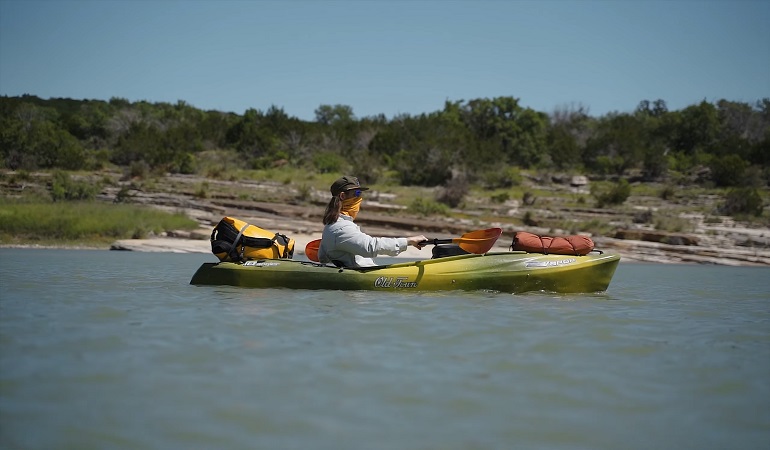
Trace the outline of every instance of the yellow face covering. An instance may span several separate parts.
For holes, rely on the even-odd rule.
[[[349,216],[354,219],[355,219],[360,209],[360,206],[362,201],[362,197],[353,197],[342,200],[341,213]]]

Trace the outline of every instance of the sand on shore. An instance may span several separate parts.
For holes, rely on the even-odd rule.
[[[141,239],[127,239],[115,241],[110,248],[113,250],[123,250],[149,252],[192,253],[211,253],[211,245],[209,240],[197,239],[186,239],[180,238],[158,237],[159,238]],[[305,258],[305,246],[311,241],[321,238],[320,234],[292,234],[291,236],[295,241],[295,258],[300,257]],[[421,251],[411,246],[399,255],[399,258],[418,259],[425,259],[431,257],[431,246],[424,247]],[[216,259],[213,254],[212,258]]]

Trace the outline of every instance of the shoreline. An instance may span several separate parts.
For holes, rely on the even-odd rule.
[[[543,236],[587,235],[594,241],[596,250],[619,255],[622,262],[641,262],[675,264],[702,264],[770,267],[770,228],[740,222],[728,216],[713,217],[703,212],[679,213],[678,219],[689,224],[689,230],[676,232],[659,230],[648,222],[636,223],[635,216],[640,211],[652,212],[665,209],[666,203],[656,197],[641,196],[635,200],[637,205],[615,210],[565,205],[558,202],[559,196],[544,198],[542,206],[526,208],[537,219],[523,226],[512,219],[522,214],[522,205],[514,199],[502,205],[493,204],[481,197],[469,197],[464,208],[442,217],[428,217],[410,213],[394,202],[395,193],[372,191],[361,208],[367,212],[356,220],[364,232],[372,236],[399,237],[423,234],[430,239],[458,237],[473,230],[497,227],[503,228],[503,234],[491,251],[506,252],[516,231],[526,231]],[[119,181],[104,187],[96,200],[113,203],[130,184],[126,201],[172,213],[182,213],[198,223],[195,230],[170,230],[149,238],[91,242],[87,240],[61,245],[51,241],[41,244],[31,241],[0,244],[0,248],[45,248],[119,250],[127,251],[211,254],[214,262],[218,260],[211,252],[209,240],[213,229],[224,216],[234,217],[272,232],[279,232],[295,240],[295,258],[304,258],[304,248],[308,242],[320,238],[323,227],[320,216],[329,193],[311,188],[308,193],[285,187],[277,190],[275,182],[223,181],[199,177],[166,174],[162,188],[133,186],[133,181]],[[612,226],[615,232],[581,232],[571,224],[590,221]],[[429,259],[433,254],[429,246],[420,250],[410,247],[398,257],[409,259]],[[254,196],[234,195],[233,190],[270,192],[273,196],[255,201]],[[207,196],[196,195],[201,183],[209,183]],[[563,186],[549,186],[554,191],[573,189]],[[700,200],[708,205],[714,202],[714,198],[706,197]]]
[[[692,246],[676,246],[644,241],[636,241],[602,238],[595,238],[596,250],[619,255],[622,263],[691,264],[725,265],[732,266],[770,266],[770,251],[758,249],[723,249]],[[143,239],[120,239],[107,246],[93,246],[85,245],[63,246],[28,244],[2,244],[0,248],[97,250],[210,254],[213,262],[218,261],[211,251],[210,240],[201,238],[161,236]],[[291,233],[290,237],[295,240],[294,259],[306,259],[304,249],[308,242],[320,238],[320,233]],[[411,246],[397,257],[408,259],[429,259],[432,255],[430,245],[419,250]],[[509,252],[508,241],[501,238],[491,250],[493,252]],[[390,235],[400,235],[391,231]]]

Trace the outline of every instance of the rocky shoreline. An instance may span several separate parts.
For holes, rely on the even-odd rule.
[[[191,232],[171,232],[155,238],[120,240],[112,244],[111,249],[116,250],[210,253],[209,237],[212,229],[223,216],[232,216],[269,230],[283,233],[295,239],[295,257],[304,257],[304,247],[309,241],[320,238],[322,229],[321,217],[326,193],[320,192],[318,201],[309,200],[306,204],[265,203],[233,199],[197,199],[171,194],[151,194],[135,193],[133,201],[173,211],[182,210],[200,223],[201,229]],[[712,226],[699,222],[695,233],[667,233],[650,230],[620,234],[624,238],[592,236],[598,251],[619,254],[624,262],[634,262],[725,265],[734,266],[770,266],[770,246],[752,247],[737,245],[742,242],[761,243],[770,242],[770,230],[742,227],[725,219],[728,225]],[[373,200],[366,200],[362,207],[362,212],[357,221],[365,232],[379,236],[405,236],[420,232],[431,238],[456,237],[473,230],[496,226],[503,228],[504,232],[492,251],[508,251],[515,231],[529,231],[537,234],[556,236],[570,233],[535,227],[515,227],[500,222],[445,218],[420,218],[394,213],[395,206]],[[419,250],[410,247],[401,257],[417,259],[431,257],[430,248]]]
[[[603,252],[619,254],[622,262],[672,263],[685,264],[707,264],[737,266],[770,266],[770,252],[766,250],[723,249],[714,247],[685,247],[651,242],[602,238],[595,238],[596,249]],[[184,237],[182,232],[178,237],[160,237],[145,239],[128,239],[115,241],[109,249],[113,250],[151,252],[188,253],[211,253],[210,241],[202,232],[190,233],[196,237]],[[291,233],[291,237],[295,240],[295,257],[304,257],[304,249],[308,242],[320,238],[320,232],[315,234],[299,233]],[[411,247],[399,257],[413,259],[430,258],[430,247],[419,250]],[[510,242],[505,233],[491,251],[508,251]],[[378,235],[402,236],[415,231],[391,229]],[[450,236],[434,236],[438,237],[452,237]]]
[[[422,217],[410,214],[394,202],[394,194],[369,191],[357,223],[370,235],[398,237],[419,233],[431,238],[457,237],[470,231],[492,227],[501,227],[504,233],[491,251],[508,251],[516,231],[525,231],[547,236],[561,236],[579,233],[536,224],[514,225],[525,212],[551,223],[583,223],[592,221],[614,227],[615,231],[604,236],[591,236],[596,245],[596,250],[620,255],[623,262],[634,262],[725,265],[736,266],[770,266],[770,229],[741,224],[727,216],[707,217],[694,213],[679,216],[690,224],[691,232],[667,232],[655,230],[651,224],[637,223],[635,215],[666,210],[673,206],[653,197],[631,197],[626,207],[615,210],[584,207],[580,208],[560,203],[558,197],[540,199],[543,206],[522,205],[514,200],[495,205],[482,198],[468,198],[466,209],[454,211],[450,216]],[[104,188],[98,198],[104,202],[126,201],[150,206],[172,212],[182,212],[199,223],[199,229],[194,231],[171,231],[144,239],[124,239],[113,242],[109,249],[144,252],[211,253],[209,240],[212,229],[225,216],[235,217],[268,230],[283,233],[295,239],[295,257],[304,258],[304,248],[308,241],[321,238],[322,224],[321,216],[328,197],[328,191],[271,182],[213,180],[189,175],[166,175],[160,183],[141,184],[130,181],[117,181],[116,173],[116,182]],[[430,248],[419,250],[411,248],[400,256],[415,259],[431,257]],[[585,188],[557,185],[549,188],[555,190],[567,190],[571,196],[586,196]],[[209,192],[200,196],[200,186],[206,186]],[[708,198],[697,201],[714,202]],[[561,220],[546,220],[555,216]]]

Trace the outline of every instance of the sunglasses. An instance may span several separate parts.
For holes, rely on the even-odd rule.
[[[353,193],[354,195],[354,197],[360,197],[362,193],[362,190],[360,189],[357,189],[353,190],[349,190],[346,192]]]

